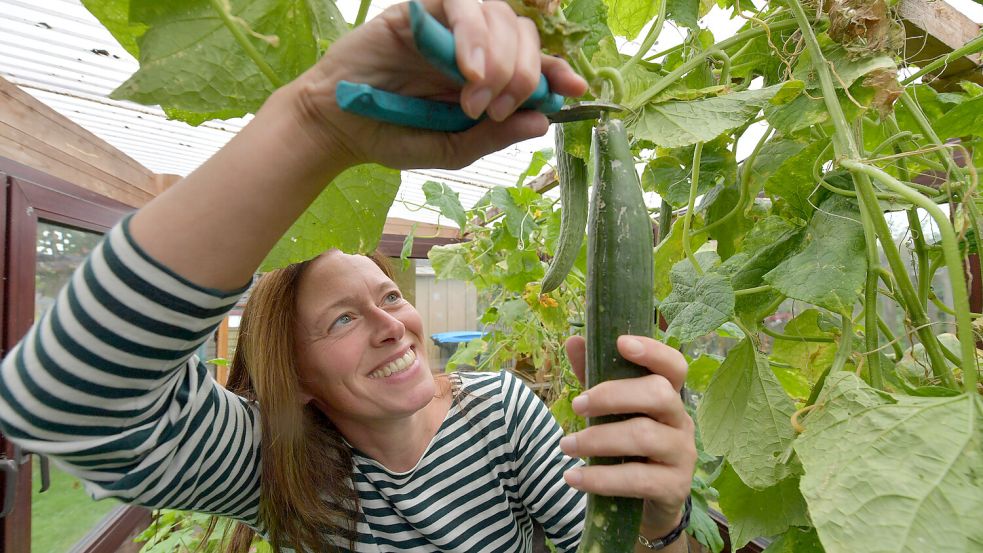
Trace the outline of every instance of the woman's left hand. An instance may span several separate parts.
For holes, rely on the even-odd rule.
[[[564,474],[567,483],[580,490],[601,495],[645,498],[643,526],[660,536],[671,531],[682,517],[682,507],[689,493],[697,455],[694,435],[695,425],[685,409],[679,393],[687,373],[687,363],[680,352],[651,338],[635,336],[621,336],[618,340],[618,351],[628,360],[648,368],[652,374],[637,378],[609,381],[597,384],[573,400],[573,408],[578,415],[589,417],[619,414],[638,414],[626,420],[590,427],[561,439],[560,446],[564,453],[577,457],[637,457],[647,461],[612,465],[577,467]],[[571,337],[566,343],[567,354],[578,378],[584,383],[585,359],[585,343],[583,337]]]

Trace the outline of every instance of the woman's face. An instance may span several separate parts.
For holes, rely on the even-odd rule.
[[[422,319],[414,307],[403,298],[397,286],[368,257],[348,255],[335,250],[327,253],[314,260],[301,278],[297,296],[298,321],[296,342],[302,390],[308,400],[312,401],[338,425],[345,419],[362,423],[398,418],[415,413],[433,400],[437,388],[428,364],[422,334]]]

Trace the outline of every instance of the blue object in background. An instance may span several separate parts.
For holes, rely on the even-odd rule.
[[[484,337],[488,333],[481,331],[450,331],[432,334],[431,339],[439,349],[441,356],[440,361],[441,369],[446,366],[448,360],[456,351],[460,344]],[[458,369],[474,368],[474,367],[462,365]]]

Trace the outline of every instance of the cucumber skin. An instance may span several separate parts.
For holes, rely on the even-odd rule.
[[[654,312],[652,292],[653,274],[653,239],[651,223],[644,202],[624,124],[617,119],[600,123],[595,129],[593,149],[594,175],[588,226],[588,261],[586,327],[586,383],[589,388],[606,380],[640,377],[651,373],[648,369],[627,361],[617,352],[616,339],[621,334],[652,336]],[[578,553],[631,553],[634,549],[642,516],[643,500],[636,498],[616,498],[589,494],[584,532]],[[631,416],[588,417],[588,426],[623,420]],[[589,458],[588,465],[617,464],[632,460],[623,458]]]
[[[588,179],[587,166],[585,161],[564,151],[564,125],[558,124],[555,128],[555,140],[558,176],[562,209],[559,242],[556,254],[553,258],[543,279],[541,293],[547,293],[559,287],[575,263],[583,241],[588,215]]]

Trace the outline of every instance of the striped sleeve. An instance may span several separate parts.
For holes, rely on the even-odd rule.
[[[93,499],[110,497],[150,507],[186,509],[232,516],[255,526],[259,493],[259,417],[255,407],[217,385],[193,353],[206,340],[245,289],[225,293],[196,286],[149,257],[129,236],[128,218],[112,230],[75,273],[54,304],[3,361],[0,371],[0,431],[25,450],[51,456],[63,469],[82,480]]]
[[[585,495],[567,485],[562,476],[565,471],[582,462],[564,454],[559,447],[559,441],[563,434],[561,429],[544,403],[518,378],[504,370],[502,376],[503,395],[510,438],[512,442],[519,479],[519,492],[529,512],[543,528],[546,535],[560,552],[574,552],[579,544],[583,527],[585,506]]]

